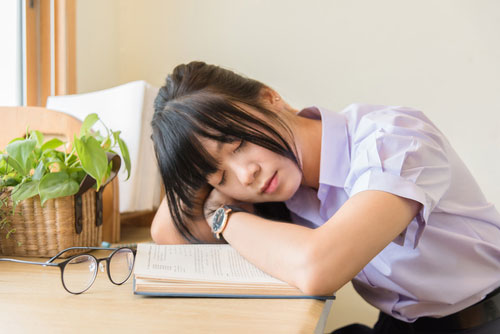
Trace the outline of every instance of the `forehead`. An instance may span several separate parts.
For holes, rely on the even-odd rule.
[[[223,161],[225,156],[229,151],[229,147],[234,144],[234,141],[228,142],[229,143],[219,141],[217,140],[204,137],[200,139],[200,143],[210,158],[208,159],[212,159],[213,163],[215,163],[216,167]]]
[[[216,140],[204,137],[200,137],[199,140],[204,149],[211,155],[214,156],[221,151],[222,147],[223,147],[224,143],[217,141]]]

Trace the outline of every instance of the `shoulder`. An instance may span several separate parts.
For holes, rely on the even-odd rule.
[[[354,103],[348,106],[340,112],[352,123],[358,123],[365,122],[376,123],[382,126],[385,124],[390,124],[408,127],[414,126],[418,123],[424,123],[435,128],[435,126],[430,119],[426,116],[424,112],[418,109],[404,106],[388,105],[378,105]]]
[[[365,141],[371,142],[376,141],[379,143],[389,141],[393,143],[403,142],[424,143],[442,149],[448,146],[448,142],[443,134],[426,115],[422,111],[410,107],[398,106],[375,105],[359,104],[353,104],[341,111],[347,119],[348,132],[354,148],[359,144]]]
[[[384,171],[393,171],[398,174],[403,173],[405,169],[409,169],[433,165],[447,165],[448,159],[449,144],[445,137],[440,131],[423,112],[412,108],[397,106],[368,105],[354,104],[342,111],[347,116],[351,151],[351,160],[354,165],[359,164],[365,167],[372,167],[376,164]]]

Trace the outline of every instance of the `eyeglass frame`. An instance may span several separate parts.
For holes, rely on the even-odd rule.
[[[119,283],[114,282],[111,277],[110,268],[110,261],[113,255],[119,251],[124,249],[132,251],[133,259],[132,268],[134,267],[135,263],[136,250],[129,247],[110,248],[102,247],[70,247],[61,251],[45,262],[30,261],[7,258],[0,258],[0,261],[5,261],[18,263],[31,264],[46,266],[59,267],[61,274],[61,281],[64,288],[69,293],[77,295],[86,291],[94,284],[99,268],[99,264],[106,259],[106,269],[108,278],[114,285],[121,285],[128,281],[133,271],[133,269],[131,269],[129,274],[123,282]],[[93,258],[96,262],[96,270],[90,283],[87,288],[79,292],[71,292],[66,286],[64,282],[64,270],[67,264],[75,258],[83,255],[87,255]],[[61,262],[53,263],[53,261],[60,257],[62,254],[72,250],[113,250],[113,252],[108,256],[104,258],[97,258],[93,255],[88,253],[78,254],[72,256]]]

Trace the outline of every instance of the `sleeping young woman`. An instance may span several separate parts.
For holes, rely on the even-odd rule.
[[[201,62],[178,65],[158,93],[152,122],[154,146],[166,193],[153,222],[151,232],[154,241],[161,244],[195,242],[228,242],[246,258],[264,271],[313,295],[332,294],[351,280],[358,293],[381,312],[373,333],[464,333],[489,333],[500,328],[500,215],[493,205],[487,201],[472,176],[444,136],[422,112],[404,107],[352,104],[339,113],[318,107],[310,107],[299,111],[290,106],[272,88],[223,68]],[[365,326],[350,326],[337,332],[373,332]]]

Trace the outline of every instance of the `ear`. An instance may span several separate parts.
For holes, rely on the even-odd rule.
[[[278,93],[272,89],[268,87],[263,87],[261,93],[260,93],[262,101],[262,102],[269,105],[274,106],[281,102],[282,99]]]

